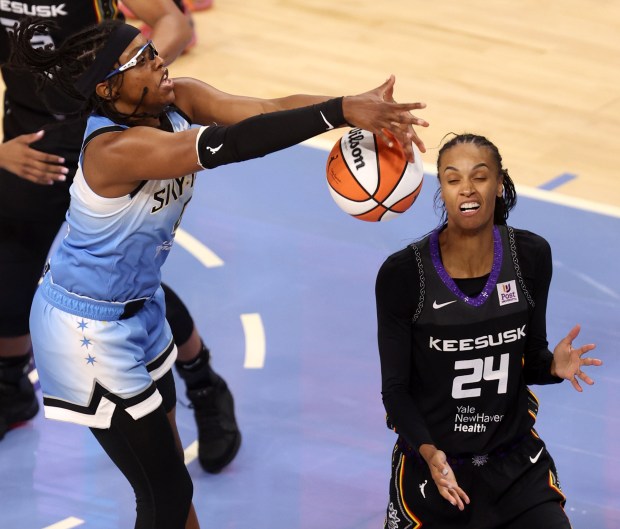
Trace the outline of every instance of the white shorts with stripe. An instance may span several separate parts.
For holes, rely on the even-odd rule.
[[[151,298],[124,303],[101,302],[70,293],[54,284],[48,272],[36,293],[31,310],[30,325],[35,361],[43,393],[46,418],[70,422],[96,428],[108,428],[116,406],[121,406],[135,419],[143,417],[158,407],[163,401],[154,381],[159,380],[173,367],[177,352],[165,314],[164,294],[161,288]]]

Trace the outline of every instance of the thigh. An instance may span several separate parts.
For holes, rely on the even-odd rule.
[[[92,433],[114,463],[125,476],[132,486],[136,495],[137,507],[136,529],[183,529],[190,510],[193,487],[189,474],[177,447],[175,434],[162,405],[153,412],[136,420],[119,407],[115,412],[109,429],[91,429]]]
[[[548,502],[539,505],[522,514],[510,523],[501,529],[571,529],[571,525],[565,512],[559,502]]]
[[[29,333],[28,319],[31,303],[51,245],[58,232],[63,220],[43,222],[29,222],[0,218],[0,276],[3,281],[2,293],[0,297],[0,336],[20,336]]]
[[[164,408],[167,413],[174,412],[176,405],[176,386],[172,370],[171,368],[163,377],[156,381],[157,388],[162,397]]]
[[[188,341],[194,329],[194,322],[186,306],[176,293],[166,284],[162,282],[162,288],[165,294],[166,314],[166,318],[170,325],[174,339],[177,345],[181,345]]]
[[[491,462],[483,479],[489,491],[490,505],[500,521],[500,526],[520,519],[534,510],[539,509],[543,512],[558,513],[554,515],[566,523],[568,518],[562,513],[566,498],[562,491],[554,462],[543,441],[535,435],[530,434],[519,445],[496,461]],[[543,524],[534,527],[547,527]]]

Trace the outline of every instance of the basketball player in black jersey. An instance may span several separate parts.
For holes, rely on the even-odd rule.
[[[28,74],[14,72],[4,67],[2,73],[6,87],[4,97],[3,142],[0,146],[0,276],[6,280],[0,298],[0,440],[13,425],[31,418],[38,412],[38,401],[27,375],[30,367],[31,350],[28,320],[31,301],[49,249],[64,220],[69,201],[69,187],[76,169],[85,121],[77,126],[74,120],[55,113],[48,107],[60,104],[48,93],[47,104],[36,90],[35,80]],[[203,343],[186,307],[172,290],[166,287],[167,315],[179,350],[178,371],[186,383],[188,396],[193,406],[198,427],[200,463],[207,472],[218,472],[234,458],[239,448],[241,437],[235,418],[233,398],[224,380],[210,368],[210,352]],[[6,60],[9,48],[6,31],[27,14],[37,14],[54,22],[58,26],[50,35],[40,36],[33,45],[59,45],[72,33],[104,20],[122,18],[115,0],[80,1],[24,0],[20,2],[3,2],[0,6],[0,65]],[[127,0],[127,4],[139,18],[153,28],[152,38],[168,64],[184,50],[192,36],[192,28],[172,0]]]
[[[603,364],[600,360],[584,356],[594,345],[572,346],[581,329],[576,325],[551,353],[548,348],[545,314],[552,267],[550,245],[535,233],[508,227],[505,220],[516,201],[516,192],[496,146],[482,136],[466,134],[455,136],[440,149],[437,166],[440,187],[437,198],[444,210],[441,226],[424,239],[389,257],[378,272],[376,294],[383,399],[390,426],[399,436],[393,451],[389,501],[385,529],[448,528],[487,529],[570,529],[570,524],[563,508],[565,501],[553,461],[534,428],[538,402],[527,386],[569,380],[577,391],[582,391],[580,382],[593,383],[582,367]]]

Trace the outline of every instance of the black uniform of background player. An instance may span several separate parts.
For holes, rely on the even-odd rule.
[[[29,334],[28,320],[32,299],[50,247],[64,220],[69,204],[69,188],[76,170],[86,119],[68,117],[64,114],[53,112],[75,110],[74,105],[67,106],[66,100],[57,94],[40,91],[34,79],[29,74],[2,67],[2,74],[5,85],[3,122],[4,142],[25,134],[45,130],[44,137],[30,145],[33,149],[63,157],[69,171],[64,182],[56,180],[53,185],[41,185],[22,178],[4,169],[0,169],[0,275],[4,282],[0,300],[0,337],[15,337]],[[224,380],[209,368],[209,350],[203,345],[197,361],[192,359],[187,370],[184,362],[176,363],[189,388],[188,396],[193,403],[199,428],[200,460],[206,471],[217,472],[234,457],[239,447],[240,436],[235,420],[232,396]],[[124,19],[115,0],[86,1],[24,0],[19,2],[7,2],[0,5],[0,64],[7,62],[9,51],[7,32],[26,15],[37,15],[53,21],[58,26],[48,35],[42,35],[34,46],[52,45],[58,47],[72,33],[107,19]],[[12,423],[29,419],[38,412],[38,404],[33,389],[26,375],[31,357],[27,356],[0,358],[0,440]],[[167,316],[177,346],[186,343],[194,331],[194,323],[185,305],[169,287],[163,285],[166,294]]]
[[[31,76],[2,67],[2,76],[5,83],[3,125],[4,142],[25,134],[46,130],[44,137],[32,147],[38,150],[64,157],[70,171],[65,182],[57,182],[52,185],[36,184],[4,170],[0,170],[0,208],[1,236],[0,270],[3,278],[9,279],[1,297],[0,308],[0,335],[10,336],[28,333],[28,318],[32,297],[48,251],[55,236],[63,222],[69,202],[69,189],[77,164],[83,129],[51,114],[43,101]],[[80,6],[49,0],[35,2],[20,2],[21,11],[29,11],[50,16],[59,26],[51,37],[42,36],[39,45],[53,44],[57,46],[76,29],[99,22],[94,2],[79,2]],[[0,6],[2,33],[25,15],[3,9],[9,6]],[[101,2],[102,18],[116,17],[112,2]],[[0,49],[1,64],[8,60],[8,43]]]

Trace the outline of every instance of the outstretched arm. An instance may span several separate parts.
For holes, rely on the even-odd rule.
[[[264,99],[228,94],[198,80],[184,78],[175,80],[176,104],[198,124],[209,125],[213,124],[224,125],[231,125],[249,117],[281,110],[289,110],[305,106],[321,103],[331,98],[327,96],[298,94],[280,98]],[[398,104],[394,101],[392,95],[395,83],[395,76],[390,76],[382,85],[366,93],[345,98],[344,110],[346,122],[375,133],[388,143],[388,138],[383,132],[384,128],[391,131],[402,145],[410,160],[413,160],[412,140],[422,152],[426,152],[424,144],[414,131],[412,125],[427,127],[428,123],[422,119],[411,115],[409,111],[425,108],[425,103]],[[348,100],[353,98],[363,99],[365,107],[358,105],[348,108]],[[353,111],[355,115],[347,115]]]
[[[363,94],[331,100],[307,107],[255,116],[229,127],[213,126],[171,134],[151,127],[133,127],[121,132],[110,132],[94,138],[84,152],[84,173],[92,189],[102,196],[111,197],[122,196],[130,192],[143,180],[169,179],[192,173],[204,167],[209,168],[262,156],[288,147],[334,128],[349,124],[379,132],[384,126],[390,130],[407,125],[417,124],[420,120],[409,113],[412,109],[421,108],[421,103],[401,104],[389,103],[378,97],[375,90]]]

